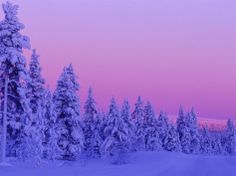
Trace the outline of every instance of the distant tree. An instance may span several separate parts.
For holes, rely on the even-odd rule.
[[[236,132],[235,127],[233,121],[234,120],[229,119],[227,122],[226,130],[225,131],[225,135],[224,146],[225,150],[228,154],[233,155],[236,153]]]
[[[84,126],[83,128],[85,140],[84,144],[84,148],[86,153],[88,157],[96,158],[101,156],[100,146],[101,148],[102,139],[100,135],[101,124],[101,120],[99,119],[95,101],[93,97],[92,88],[89,88],[88,95],[88,97],[85,103],[84,110]]]
[[[195,154],[200,152],[200,136],[198,127],[197,118],[193,108],[192,108],[191,112],[187,114],[187,126],[189,127],[190,135],[190,153],[195,153]]]
[[[124,122],[127,127],[128,138],[127,143],[128,149],[132,151],[135,146],[134,147],[135,137],[135,128],[133,123],[131,119],[130,108],[130,106],[128,100],[126,100],[128,99],[124,100],[121,110],[121,114],[120,114],[122,119],[123,119]]]
[[[37,149],[41,156],[43,155],[43,119],[43,103],[45,96],[45,89],[44,84],[45,82],[41,74],[41,69],[39,61],[39,56],[36,52],[36,50],[33,50],[30,62],[29,75],[30,79],[28,79],[27,84],[27,98],[29,98],[30,102],[30,107],[32,111],[32,115],[30,121],[31,126],[34,130],[34,134],[33,138],[38,140],[37,142],[36,140],[34,145],[39,149]]]
[[[166,114],[161,111],[161,112],[157,120],[157,128],[158,132],[162,147],[164,148],[164,141],[167,135],[168,131],[168,119]]]
[[[35,49],[34,49],[31,56],[29,72],[30,79],[27,83],[28,95],[30,99],[30,106],[32,110],[32,113],[35,114],[42,109],[42,102],[44,97],[45,91],[44,83],[45,83],[44,79],[42,78],[41,71],[41,67],[39,61],[39,55],[37,54]],[[33,123],[37,123],[35,121],[39,120],[35,118]]]
[[[101,124],[102,120],[97,117],[95,121],[95,126],[94,124],[93,132],[91,138],[91,150],[90,148],[92,158],[100,158],[102,155],[102,148],[103,140],[101,136],[101,128],[102,122]]]
[[[175,129],[174,125],[170,124],[169,123],[167,133],[164,140],[163,145],[164,149],[168,151],[173,151],[178,152],[176,151],[181,151],[181,147],[178,134],[176,128]]]
[[[103,150],[110,156],[114,159],[113,163],[116,164],[122,164],[126,162],[128,151],[127,140],[128,142],[128,130],[126,125],[124,121],[120,116],[119,111],[114,98],[113,97],[109,108],[107,123],[104,132],[106,136],[106,138],[103,145]]]
[[[203,154],[211,154],[213,149],[212,148],[212,136],[207,126],[207,125],[203,127],[201,135],[200,146],[200,152]]]
[[[182,106],[181,106],[179,110],[179,117],[177,119],[177,129],[179,136],[182,149],[183,152],[187,154],[191,153],[191,137],[189,125],[187,120],[188,120],[187,116],[184,113]]]
[[[136,150],[144,150],[145,148],[145,122],[143,112],[143,103],[141,97],[139,96],[135,105],[135,108],[132,114],[131,115],[135,128],[135,134],[136,138],[135,142]]]
[[[50,160],[55,160],[58,154],[59,150],[58,146],[57,145],[57,135],[55,127],[56,123],[56,115],[55,108],[53,102],[53,98],[51,92],[48,90],[46,90],[44,95],[43,102],[43,146],[44,148],[43,153],[43,157]]]
[[[79,101],[77,93],[79,89],[79,85],[76,80],[76,77],[74,73],[72,65],[67,66],[69,67],[64,68],[63,72],[60,77],[57,83],[57,87],[54,94],[53,99],[55,105],[56,117],[56,130],[58,134],[57,143],[60,149],[60,153],[59,158],[66,160],[76,160],[81,152],[83,148],[83,142],[84,138],[82,129],[81,124],[79,120],[80,115],[79,112]]]
[[[144,108],[144,112],[145,126],[145,146],[146,150],[151,150],[151,151],[160,149],[162,144],[161,143],[158,132],[157,127],[157,119],[156,119],[154,111],[150,102],[147,102],[147,103]]]
[[[214,132],[216,133],[211,135],[213,136],[210,138],[212,138],[211,142],[212,154],[216,155],[223,154],[224,152],[222,145],[222,136],[221,132]]]

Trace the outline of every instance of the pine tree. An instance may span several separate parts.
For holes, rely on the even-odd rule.
[[[164,147],[164,141],[167,135],[168,131],[168,119],[166,114],[161,111],[161,112],[157,120],[157,132],[158,130],[159,137],[162,147]]]
[[[102,147],[103,140],[101,136],[101,127],[102,123],[101,119],[99,119],[98,117],[95,119],[93,131],[91,138],[91,144],[92,144],[90,149],[91,157],[94,158],[100,158],[102,155],[102,151],[101,147]]]
[[[222,154],[224,153],[221,141],[222,137],[221,131],[220,134],[218,131],[216,134],[212,135],[212,143],[211,141],[212,154],[213,154],[217,155]]]
[[[3,145],[2,150],[2,160],[5,160],[6,152],[7,147],[7,155],[21,158],[24,157],[23,150],[27,147],[25,142],[29,142],[31,130],[29,124],[30,114],[31,114],[27,97],[26,96],[26,80],[29,79],[26,69],[26,60],[23,54],[23,49],[30,49],[29,37],[21,35],[20,31],[24,28],[24,25],[18,21],[17,14],[18,6],[7,2],[2,5],[5,16],[4,20],[0,22],[0,69],[1,85],[5,85],[1,89],[1,98],[4,102],[3,111],[3,130],[2,141]],[[27,152],[28,156],[31,152],[30,148]],[[27,136],[29,139],[26,140]]]
[[[64,69],[57,83],[57,87],[54,94],[53,99],[55,105],[56,117],[56,129],[58,137],[57,142],[60,149],[60,154],[58,157],[65,160],[73,160],[77,159],[83,148],[83,133],[80,121],[79,120],[80,115],[79,112],[79,101],[77,93],[78,89],[79,91],[79,86],[76,80],[76,77],[74,73],[72,64]]]
[[[85,139],[84,146],[85,151],[88,157],[100,157],[101,153],[100,152],[100,147],[102,140],[101,141],[100,130],[101,126],[100,121],[100,119],[98,119],[98,114],[95,101],[93,97],[92,88],[89,88],[87,101],[85,102],[84,111],[84,125],[83,130]]]
[[[200,152],[203,154],[211,154],[212,152],[212,136],[207,126],[207,125],[203,127],[201,135],[200,144]]]
[[[127,126],[128,134],[128,138],[127,145],[129,150],[132,151],[134,147],[133,145],[135,141],[135,129],[134,125],[131,120],[130,107],[128,100],[127,99],[125,100],[124,101],[122,105],[121,112],[121,117],[126,125]]]
[[[190,141],[191,139],[190,149],[190,153],[195,153],[195,154],[200,152],[200,138],[199,140],[200,136],[199,134],[198,127],[197,118],[193,108],[192,108],[191,112],[187,114],[187,124],[189,128],[191,138]]]
[[[150,151],[156,150],[161,148],[161,141],[160,141],[158,132],[157,127],[157,119],[156,119],[154,111],[150,102],[148,101],[144,108],[144,112],[145,126],[145,146],[146,150],[152,150]]]
[[[33,131],[32,137],[36,140],[34,145],[37,146],[37,152],[41,154],[39,155],[42,156],[43,154],[43,122],[43,101],[45,97],[45,91],[44,84],[45,82],[41,74],[41,68],[39,62],[39,56],[36,52],[36,50],[33,50],[30,62],[29,75],[30,79],[28,79],[27,84],[27,98],[29,98],[30,102],[30,107],[32,111],[32,115],[30,121],[31,127]]]
[[[134,150],[144,150],[145,148],[145,122],[143,112],[143,103],[141,97],[139,96],[135,105],[135,107],[134,111],[131,115],[135,128],[135,137],[136,135],[135,143],[136,149]]]
[[[57,155],[59,151],[59,149],[56,142],[57,142],[57,138],[55,126],[56,124],[56,117],[55,108],[53,102],[53,98],[51,92],[48,90],[46,90],[44,95],[43,102],[43,148],[44,146],[43,155],[44,159],[55,160]]]
[[[174,125],[170,124],[169,123],[167,133],[164,140],[163,145],[164,149],[168,151],[173,151],[178,152],[176,151],[181,151],[181,147],[178,134],[176,128],[175,129]]]
[[[114,98],[113,97],[109,108],[107,123],[106,127],[104,130],[105,135],[107,136],[105,140],[103,145],[103,149],[108,155],[113,157],[114,159],[113,163],[116,164],[122,164],[126,162],[126,157],[128,153],[127,147],[128,136],[128,132],[127,127],[124,121],[120,116],[119,111]]]
[[[177,120],[177,129],[179,136],[182,149],[183,152],[187,154],[190,154],[191,152],[191,137],[190,130],[187,117],[184,113],[182,106],[181,106],[179,110],[179,116]]]
[[[37,112],[41,110],[43,98],[44,98],[45,91],[44,84],[45,82],[41,74],[41,69],[39,61],[39,55],[37,54],[35,49],[34,49],[31,56],[29,74],[30,78],[31,78],[29,82],[27,83],[28,95],[30,98],[30,104],[32,111],[33,114],[37,114]],[[36,119],[33,120],[37,121]],[[32,123],[37,123],[35,122],[34,122]]]

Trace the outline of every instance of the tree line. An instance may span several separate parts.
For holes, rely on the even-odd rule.
[[[116,100],[112,98],[107,112],[103,112],[98,110],[96,102],[94,98],[92,88],[89,88],[87,99],[83,107],[83,113],[80,112],[79,95],[78,97],[79,85],[72,64],[64,68],[57,82],[56,88],[53,92],[46,88],[44,79],[41,74],[41,67],[39,61],[39,55],[33,49],[30,61],[29,68],[27,68],[25,57],[23,53],[23,49],[30,49],[30,42],[29,37],[22,35],[21,31],[25,26],[17,19],[17,12],[18,6],[7,2],[2,5],[5,17],[0,23],[0,101],[1,156],[2,163],[6,157],[15,157],[20,160],[31,160],[40,161],[41,159],[56,160],[66,160],[73,161],[78,159],[83,156],[90,158],[100,158],[106,156],[114,158],[114,163],[120,164],[126,162],[127,156],[130,152],[145,151],[159,151],[164,150],[174,152],[182,152],[188,154],[225,154],[232,155],[236,153],[236,148],[235,128],[232,120],[228,120],[225,130],[215,131],[205,126],[200,128],[198,124],[196,115],[193,109],[189,112],[185,112],[181,106],[176,123],[171,123],[168,119],[167,114],[162,112],[157,116],[154,112],[153,108],[150,102],[143,103],[142,98],[138,97],[134,110],[132,112],[127,98],[124,101],[121,108],[118,107]]]

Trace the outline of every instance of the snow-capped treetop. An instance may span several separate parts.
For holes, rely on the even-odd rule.
[[[39,57],[41,56],[37,54],[35,49],[33,49],[32,53],[29,68],[30,66],[29,71],[29,73],[32,80],[33,78],[32,82],[33,81],[36,83],[40,84],[44,84],[45,82],[43,78],[42,79],[41,71],[41,67],[39,61]]]
[[[5,15],[5,19],[9,21],[18,21],[18,20],[17,16],[16,16],[18,12],[17,11],[19,7],[18,5],[13,5],[8,1],[4,4],[2,4],[2,7]]]
[[[63,69],[63,73],[61,74],[59,79],[57,83],[57,87],[54,93],[53,99],[54,99],[56,110],[57,111],[59,110],[61,114],[71,113],[75,113],[74,115],[70,114],[74,117],[75,116],[79,116],[79,98],[77,94],[77,92],[79,89],[79,85],[76,79],[75,75],[73,71],[72,65],[68,66]],[[63,110],[63,105],[66,108],[64,109]],[[71,105],[67,104],[70,103],[71,103]],[[73,109],[70,108],[73,107]],[[69,102],[64,102],[67,101]]]
[[[78,78],[74,71],[74,69],[72,64],[70,64],[67,68],[66,66],[66,71],[69,76],[70,76],[70,80],[73,82],[74,88],[77,92],[79,89],[79,85],[77,81]]]
[[[157,123],[158,127],[160,127],[166,130],[167,130],[168,125],[168,121],[167,114],[162,111],[161,110],[159,117],[158,116]]]
[[[45,82],[41,74],[41,68],[38,60],[39,56],[36,52],[36,50],[33,50],[30,62],[29,74],[30,78],[27,82],[28,94],[29,99],[30,97],[30,105],[32,109],[33,114],[34,113],[38,112],[38,111],[42,105],[42,101],[44,97],[45,91],[44,84]]]
[[[148,101],[144,108],[144,118],[146,123],[150,125],[154,122],[155,119],[156,121],[155,117],[156,119],[155,114],[153,108],[150,102]]]
[[[114,97],[113,96],[109,107],[108,118],[108,123],[109,121],[108,126],[109,124],[110,123],[114,123],[116,124],[119,117],[119,110],[118,108]]]
[[[95,118],[97,118],[97,112],[96,103],[93,96],[93,92],[91,86],[88,91],[88,96],[84,106],[84,121],[92,123],[94,122]]]
[[[14,74],[19,80],[19,76],[23,76],[25,78],[27,74],[26,74],[25,70],[26,60],[22,53],[24,48],[29,49],[30,45],[29,38],[20,34],[20,29],[21,31],[24,27],[23,23],[18,22],[17,13],[18,6],[16,5],[12,5],[12,4],[8,2],[2,5],[4,12],[5,16],[4,20],[0,22],[0,56],[1,68],[4,73],[9,75],[10,74]]]
[[[133,128],[133,124],[132,126],[131,121],[130,107],[129,103],[127,99],[125,99],[122,105],[121,112],[121,117],[128,126],[129,128]]]
[[[139,96],[135,105],[135,109],[133,113],[131,114],[132,118],[134,121],[138,121],[143,120],[143,104],[141,96]]]

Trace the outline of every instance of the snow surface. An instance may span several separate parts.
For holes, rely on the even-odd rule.
[[[112,165],[107,159],[91,160],[83,160],[76,162],[70,162],[62,163],[58,162],[58,161],[54,163],[44,164],[37,166],[31,164],[23,163],[10,163],[14,166],[0,166],[0,175],[3,176],[78,176],[76,175],[85,176],[221,176],[225,175],[230,176],[235,176],[236,170],[236,156],[215,156],[193,155],[186,155],[181,153],[165,152],[139,152],[131,155],[129,164],[123,165]]]

